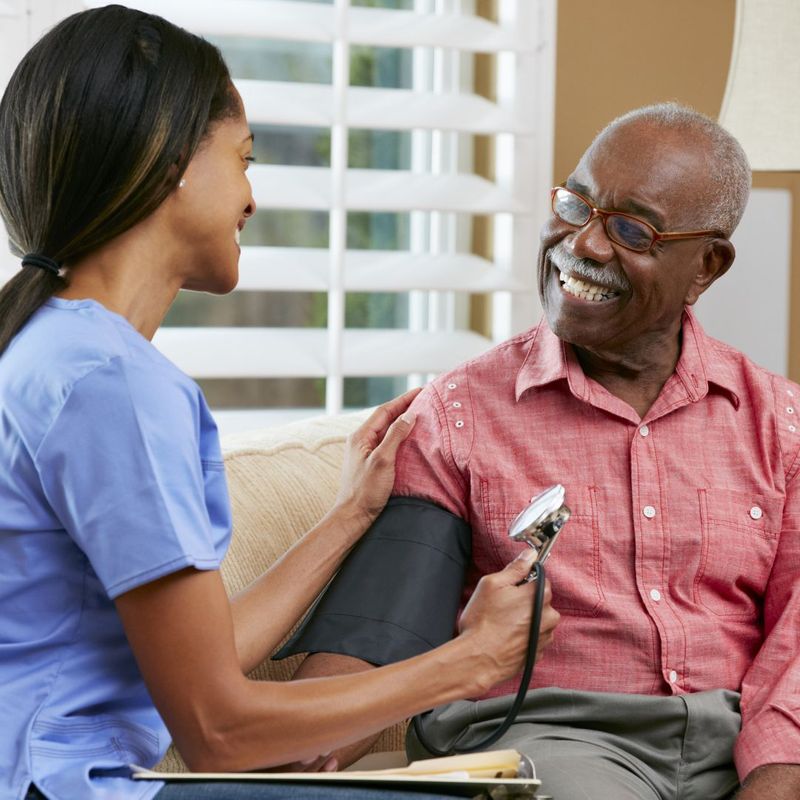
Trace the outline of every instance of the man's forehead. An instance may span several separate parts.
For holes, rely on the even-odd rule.
[[[643,217],[661,230],[666,223],[674,223],[687,212],[692,213],[686,206],[693,206],[708,192],[708,143],[696,135],[638,122],[621,126],[598,137],[583,155],[566,184],[608,210],[617,210]]]
[[[600,134],[585,151],[579,162],[613,161],[617,168],[624,168],[645,173],[660,164],[685,166],[707,163],[710,155],[710,143],[707,137],[698,132],[640,120],[619,125]]]
[[[708,138],[698,130],[646,119],[637,119],[619,123],[602,131],[587,148],[587,153],[595,148],[616,150],[622,148],[629,150],[633,148],[646,151],[663,146],[676,146],[687,152],[704,152],[708,144]]]

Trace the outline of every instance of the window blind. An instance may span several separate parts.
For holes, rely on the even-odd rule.
[[[472,0],[335,0],[326,3],[297,0],[144,0],[124,4],[158,14],[215,42],[231,40],[256,48],[265,42],[317,47],[331,66],[325,81],[243,77],[232,70],[251,125],[288,132],[325,131],[329,143],[326,164],[256,163],[248,170],[259,211],[327,215],[326,242],[262,242],[243,244],[238,292],[285,296],[287,304],[303,293],[324,294],[324,324],[306,327],[216,324],[210,320],[187,325],[164,325],[153,343],[190,375],[200,380],[304,378],[324,381],[324,409],[337,414],[347,404],[344,388],[348,379],[393,376],[411,385],[449,368],[534,323],[540,314],[535,290],[538,229],[548,210],[548,190],[551,185],[555,30],[555,0],[496,0],[494,21],[479,16]],[[412,77],[409,86],[354,85],[352,61],[365,48],[394,48],[409,54]],[[404,324],[393,327],[347,327],[348,299],[353,293],[407,295],[408,307]],[[354,166],[352,136],[363,131],[396,133],[410,141],[408,163],[391,168]],[[405,220],[408,230],[404,241],[362,250],[349,243],[349,220],[358,215]],[[287,406],[281,410],[215,408],[223,431],[260,425],[301,413]],[[492,178],[476,175],[473,156],[476,136],[489,139],[493,163]],[[491,99],[475,91],[475,54],[491,54]],[[469,297],[478,293],[489,297],[490,323],[475,331],[469,317]],[[488,219],[492,246],[481,254],[471,252],[473,225],[477,218]],[[84,8],[106,4],[88,0]]]

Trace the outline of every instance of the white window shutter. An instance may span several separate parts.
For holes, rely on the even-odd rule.
[[[243,247],[238,290],[267,292],[312,291],[328,293],[327,328],[162,327],[153,343],[190,375],[199,379],[239,377],[325,377],[327,410],[333,414],[343,407],[342,381],[349,376],[407,375],[418,381],[476,355],[502,339],[535,323],[540,312],[536,295],[536,259],[539,227],[548,212],[552,164],[555,21],[555,0],[499,0],[499,23],[476,17],[473,3],[450,0],[415,0],[414,11],[359,7],[343,0],[328,4],[283,0],[162,0],[124,3],[160,15],[198,34],[321,43],[332,47],[332,83],[317,84],[261,80],[236,80],[251,124],[321,128],[331,130],[330,167],[255,165],[248,171],[258,208],[329,211],[329,247]],[[412,90],[349,86],[349,49],[355,45],[414,49],[415,79]],[[405,131],[412,137],[412,167],[406,170],[348,168],[348,133],[354,129]],[[412,304],[408,329],[344,329],[344,305],[347,292],[411,292]],[[347,250],[346,214],[359,211],[410,214],[412,234],[409,250]],[[473,94],[458,70],[459,53],[497,53],[497,103]],[[492,336],[466,331],[458,297],[489,292],[494,299]],[[494,257],[490,259],[470,254],[462,221],[475,213],[493,218]],[[496,137],[496,181],[472,174],[470,146],[462,144],[476,134]],[[219,415],[224,427],[235,419],[229,412]],[[243,415],[250,425],[260,419],[251,411]],[[101,6],[106,2],[91,0],[85,6]],[[275,415],[271,412],[259,418],[269,422]]]

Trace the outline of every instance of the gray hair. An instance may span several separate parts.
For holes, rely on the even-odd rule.
[[[602,137],[629,123],[641,122],[659,128],[699,135],[709,143],[711,151],[709,167],[712,191],[695,223],[698,228],[718,230],[728,237],[732,234],[742,217],[749,195],[751,183],[751,170],[746,154],[737,140],[716,121],[689,107],[673,102],[666,102],[641,107],[628,112],[611,121],[594,139],[593,145]]]

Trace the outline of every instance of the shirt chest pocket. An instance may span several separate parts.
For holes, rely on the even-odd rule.
[[[758,610],[772,567],[779,538],[782,513],[782,499],[713,488],[704,488],[697,491],[702,541],[699,566],[694,583],[694,601],[715,614],[727,617],[752,617]]]
[[[545,566],[553,587],[553,605],[558,611],[580,616],[597,616],[603,604],[602,573],[596,491],[595,487],[579,487],[567,486],[565,502],[570,509],[571,516],[555,543]],[[535,496],[550,486],[529,484],[523,479],[518,481],[488,477],[481,480],[481,503],[480,512],[486,535],[476,528],[473,532],[473,551],[476,562],[481,563],[481,550],[490,570],[500,569],[517,555],[524,546],[513,541],[507,536],[510,524]]]

